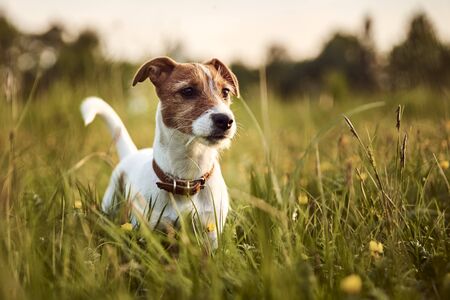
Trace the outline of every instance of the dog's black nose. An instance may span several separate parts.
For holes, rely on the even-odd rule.
[[[234,121],[231,117],[225,114],[221,113],[211,114],[211,118],[213,122],[216,127],[225,131],[231,128],[232,125]]]

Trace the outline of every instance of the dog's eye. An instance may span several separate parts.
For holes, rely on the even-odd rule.
[[[190,87],[188,87],[181,89],[180,92],[181,95],[186,98],[191,98],[196,95],[196,90],[194,88]]]
[[[231,90],[227,88],[223,88],[222,91],[222,96],[223,98],[227,98],[229,95],[230,91]]]

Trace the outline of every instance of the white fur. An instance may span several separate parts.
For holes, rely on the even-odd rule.
[[[218,146],[208,146],[200,138],[191,136],[165,126],[162,119],[160,105],[158,105],[156,117],[156,129],[153,148],[132,151],[132,147],[128,143],[132,139],[122,140],[128,136],[122,123],[111,107],[104,102],[89,102],[93,99],[88,97],[82,105],[82,113],[87,125],[95,117],[95,112],[102,116],[110,127],[115,128],[119,125],[122,134],[116,142],[117,147],[126,143],[130,148],[127,155],[121,156],[121,160],[114,170],[102,202],[102,209],[106,212],[110,211],[120,176],[124,179],[125,191],[129,193],[133,209],[132,223],[135,224],[150,211],[148,206],[152,205],[152,213],[149,219],[149,226],[153,229],[162,215],[162,222],[172,224],[180,214],[185,214],[198,212],[198,216],[204,226],[215,225],[217,220],[218,229],[208,234],[213,247],[217,247],[217,237],[223,228],[229,208],[229,202],[227,188],[223,178],[218,160]],[[185,179],[196,179],[208,172],[214,164],[214,170],[211,176],[207,181],[205,188],[192,197],[171,194],[155,186],[158,179],[152,167],[153,158],[157,162],[161,169],[177,177]]]
[[[101,99],[97,97],[87,97],[83,102],[80,108],[85,125],[90,124],[94,119],[97,114],[103,117],[106,123],[111,134],[115,140],[116,146],[119,154],[120,160],[131,154],[136,152],[137,149],[123,123],[119,117],[111,107],[105,102]]]
[[[194,121],[192,125],[193,133],[196,136],[206,137],[210,135],[214,129],[214,125],[211,116],[213,114],[220,113],[228,115],[232,119],[234,120],[234,116],[232,112],[227,105],[226,105],[221,101],[218,105],[206,111],[198,118]],[[236,123],[237,122],[233,122],[232,126],[227,132],[227,138],[219,142],[219,147],[224,148],[228,147],[237,130]]]
[[[211,95],[215,95],[216,94],[215,89],[215,84],[213,79],[212,78],[211,73],[208,68],[201,64],[197,64],[203,71],[206,75],[208,80],[208,83]]]

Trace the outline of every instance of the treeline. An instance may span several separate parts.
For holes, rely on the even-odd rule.
[[[94,82],[100,78],[110,78],[112,69],[127,73],[134,72],[134,66],[126,62],[113,62],[106,59],[101,49],[99,35],[93,30],[84,30],[76,36],[70,36],[62,25],[55,24],[50,27],[48,31],[38,34],[28,34],[20,31],[4,16],[0,16],[0,78],[4,85],[4,89],[7,93],[15,93],[17,97],[24,99],[31,91],[34,85],[37,93],[45,92],[50,85],[61,80],[69,81],[74,86],[81,82]]]
[[[340,32],[335,34],[325,44],[317,57],[299,61],[291,58],[288,50],[281,45],[274,45],[268,48],[264,67],[269,88],[287,100],[303,95],[313,95],[325,92],[337,99],[344,97],[351,91],[362,92],[374,92],[388,90],[406,89],[421,86],[439,90],[446,89],[450,86],[450,46],[439,39],[429,18],[424,14],[417,14],[410,22],[406,37],[396,45],[387,53],[382,55],[377,52],[372,33],[373,25],[371,19],[367,18],[359,36]],[[0,71],[2,82],[9,86],[4,90],[10,90],[12,85],[18,93],[26,95],[31,89],[37,77],[39,77],[38,91],[45,91],[49,85],[61,79],[70,81],[74,83],[94,80],[110,74],[112,68],[118,69],[127,76],[121,76],[124,83],[131,77],[136,67],[126,62],[108,61],[101,51],[99,36],[93,31],[84,31],[75,37],[69,37],[61,25],[53,25],[48,31],[41,34],[27,34],[19,31],[4,16],[0,16]],[[231,65],[240,80],[243,89],[259,84],[261,69],[250,67],[243,63],[235,62]],[[177,43],[176,51],[179,58],[182,48]]]
[[[335,34],[325,44],[319,55],[313,59],[298,61],[291,59],[286,48],[280,45],[274,45],[268,49],[265,67],[269,87],[286,99],[303,94],[311,95],[325,92],[338,99],[346,96],[349,91],[366,92],[406,89],[422,86],[437,90],[448,89],[450,85],[450,46],[439,39],[432,23],[425,14],[419,14],[412,18],[408,28],[406,38],[393,47],[387,54],[382,55],[377,53],[372,34],[372,22],[369,18],[365,20],[361,35],[352,35],[339,32]],[[248,68],[243,63],[234,63],[233,68],[244,85],[258,84],[261,70]]]

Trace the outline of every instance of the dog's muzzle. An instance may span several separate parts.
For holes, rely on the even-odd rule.
[[[227,138],[230,138],[230,131],[232,127],[234,122],[233,117],[223,113],[213,113],[215,114],[211,114],[210,118],[212,122],[212,128],[211,132],[209,136],[207,136],[207,140],[214,143]]]

